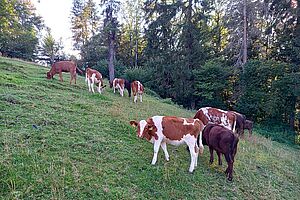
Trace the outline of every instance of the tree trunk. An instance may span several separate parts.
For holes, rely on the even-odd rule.
[[[109,70],[109,77],[110,83],[112,86],[113,79],[115,78],[114,71],[114,40],[113,36],[110,35],[109,48],[109,64],[108,62]],[[112,34],[114,33],[109,33]]]
[[[243,11],[244,23],[243,38],[243,59],[242,70],[244,73],[244,65],[246,64],[247,60],[247,13],[246,6],[247,2],[248,1],[244,0]]]

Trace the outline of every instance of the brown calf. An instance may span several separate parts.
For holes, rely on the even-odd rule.
[[[203,140],[203,145],[208,145],[210,152],[210,163],[212,164],[214,159],[213,152],[214,149],[217,152],[219,160],[219,165],[222,165],[221,157],[221,153],[224,154],[225,158],[227,162],[228,166],[225,172],[229,181],[233,180],[232,179],[232,177],[234,158],[235,157],[237,150],[237,145],[239,140],[237,135],[232,132],[232,131],[228,129],[223,126],[215,124],[209,124],[204,128],[202,136],[203,135],[202,141]]]
[[[86,82],[88,83],[89,91],[90,92],[92,91],[94,94],[94,84],[96,84],[98,85],[97,89],[100,94],[101,94],[104,87],[106,87],[107,86],[103,84],[102,74],[96,70],[95,69],[87,68],[86,69]]]
[[[166,144],[171,144],[177,146],[183,144],[187,144],[189,148],[191,157],[191,161],[190,165],[189,172],[193,172],[194,169],[197,165],[198,151],[200,147],[200,153],[203,153],[202,136],[202,131],[204,127],[203,123],[199,119],[181,118],[169,116],[154,116],[146,120],[136,121],[130,121],[130,124],[135,127],[137,127],[137,136],[141,138],[145,138],[149,141],[154,144],[154,153],[152,161],[152,165],[155,165],[160,146],[164,150],[166,160],[169,161],[169,156]],[[197,146],[197,139],[199,135],[199,141]]]
[[[125,82],[125,79],[117,78],[116,77],[113,81],[113,84],[112,84],[114,92],[115,94],[115,90],[118,89],[120,94],[123,98],[124,94]]]
[[[217,124],[221,125],[234,132],[235,132],[236,122],[236,117],[234,113],[230,111],[225,111],[217,108],[207,107],[203,107],[198,110],[194,117],[195,118],[199,119],[206,125],[209,123]]]
[[[140,97],[140,102],[142,102],[142,94],[143,96],[144,89],[143,85],[138,81],[133,81],[131,84],[131,88],[133,93],[134,99],[134,103],[136,103],[138,98],[138,94]]]
[[[81,74],[82,72],[81,70],[77,68],[76,64],[72,61],[59,61],[55,63],[54,63],[51,68],[49,72],[47,72],[47,77],[48,79],[52,79],[55,74],[59,74],[60,79],[61,83],[62,81],[63,83],[62,72],[70,72],[71,77],[70,82],[71,85],[73,78],[76,85],[76,68]]]

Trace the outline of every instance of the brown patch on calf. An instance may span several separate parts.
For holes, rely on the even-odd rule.
[[[157,128],[154,123],[152,118],[149,118],[146,120],[147,124],[144,129],[143,133],[143,137],[144,137],[148,140],[150,140],[152,136],[157,140],[158,138],[157,133],[156,135],[157,129]]]
[[[201,130],[201,126],[199,122],[195,122],[194,125],[183,125],[184,121],[184,119],[175,117],[163,117],[162,123],[163,133],[166,137],[167,138],[171,140],[176,140],[180,141],[183,137],[185,135],[189,134],[195,137],[196,138],[199,134]],[[193,119],[189,120],[185,119],[188,121],[194,120]]]
[[[92,79],[91,78],[93,74],[97,75],[94,77],[100,82],[96,83],[98,87],[99,85],[100,83],[102,87],[102,88],[107,86],[105,85],[104,87],[103,81],[102,77],[103,78],[101,73],[94,69],[88,68],[86,68],[86,75],[88,79]]]
[[[233,129],[235,124],[236,118],[235,114],[232,112],[228,111],[224,111],[220,109],[214,108],[209,107],[208,109],[207,107],[208,116],[205,115],[202,109],[199,109],[196,114],[195,113],[194,119],[199,119],[206,125],[210,122],[215,124],[219,124],[223,125],[221,120],[224,114],[227,117],[229,125],[231,126],[231,129]],[[226,126],[225,123],[224,125]]]
[[[119,85],[123,90],[125,86],[125,80],[120,78],[115,78],[113,82],[113,86],[116,87],[119,83]]]

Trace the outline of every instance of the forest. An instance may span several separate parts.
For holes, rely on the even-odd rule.
[[[68,55],[64,52],[62,41],[56,41],[52,35],[51,30],[44,23],[43,18],[36,13],[36,9],[31,1],[13,0],[0,0],[0,55],[7,57],[12,57],[30,61],[46,61],[49,65],[59,60],[76,60],[79,67],[83,69],[88,66],[98,70],[110,81],[115,77],[121,77],[131,80],[139,80],[156,95],[171,101],[188,109],[198,109],[205,106],[210,106],[228,110],[235,110],[246,115],[251,120],[272,127],[276,126],[288,128],[299,132],[300,128],[300,10],[298,0],[143,0],[126,0],[122,1],[114,0],[73,0],[70,15],[71,27],[73,35],[74,48],[80,52],[80,56]],[[300,134],[296,138],[296,142],[300,141]]]

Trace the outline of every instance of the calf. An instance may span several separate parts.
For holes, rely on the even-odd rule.
[[[244,136],[244,131],[246,128],[249,132],[249,137],[251,137],[252,133],[253,126],[253,122],[249,120],[246,120],[246,116],[240,113],[233,111],[232,111],[236,116],[236,131],[237,131],[236,133],[243,138]]]
[[[228,129],[223,126],[215,124],[209,124],[204,128],[203,133],[203,143],[204,145],[208,145],[210,152],[210,163],[212,164],[214,159],[213,152],[214,149],[217,152],[219,160],[219,165],[222,165],[221,157],[221,153],[224,154],[225,158],[227,162],[228,166],[225,172],[228,179],[230,181],[232,180],[232,176],[233,168],[234,158],[236,154],[238,141],[239,141],[238,136]]]
[[[76,85],[76,70],[78,70],[81,74],[82,72],[81,70],[77,68],[76,64],[72,61],[61,61],[54,63],[51,68],[49,72],[47,72],[47,77],[48,79],[52,79],[55,74],[59,74],[60,79],[61,83],[62,81],[63,83],[62,72],[70,72],[71,77],[70,82],[71,85],[73,78]]]
[[[133,93],[134,99],[134,103],[136,103],[138,98],[138,94],[140,97],[140,102],[142,102],[142,94],[143,96],[144,89],[143,85],[138,81],[133,81],[131,84],[131,88]]]
[[[200,153],[202,154],[204,149],[202,143],[202,131],[204,127],[203,123],[200,120],[196,119],[182,118],[166,116],[154,116],[144,120],[139,121],[141,122],[134,121],[130,121],[130,124],[135,127],[137,127],[137,136],[141,138],[145,138],[149,141],[154,144],[154,153],[152,161],[152,165],[155,165],[160,145],[164,152],[166,160],[169,161],[169,156],[166,144],[179,145],[184,143],[188,145],[190,152],[191,157],[191,161],[189,169],[189,172],[193,172],[194,168],[197,166],[198,152],[199,149],[198,146],[200,147]],[[199,141],[197,146],[197,138],[199,135]]]
[[[253,121],[247,120],[245,120],[244,129],[247,129],[249,132],[249,137],[253,136],[252,135],[253,125]]]
[[[107,86],[103,84],[102,74],[96,70],[95,69],[87,68],[86,69],[86,82],[88,83],[89,91],[90,92],[92,91],[94,94],[94,84],[96,84],[98,85],[97,89],[100,94],[101,94],[104,87],[106,87]]]
[[[209,123],[217,124],[221,125],[234,132],[235,132],[236,122],[236,115],[232,112],[210,107],[203,107],[198,110],[194,117],[194,119],[199,119],[206,125]]]
[[[125,82],[125,79],[117,78],[116,77],[113,81],[113,89],[115,94],[115,90],[118,89],[120,94],[123,98],[124,94]]]

